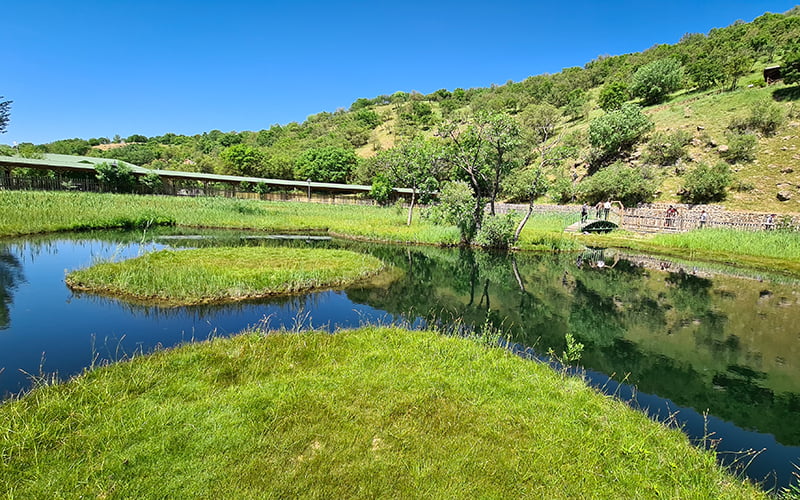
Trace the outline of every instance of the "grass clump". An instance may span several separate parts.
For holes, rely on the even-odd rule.
[[[377,272],[383,268],[382,262],[374,257],[344,250],[254,247],[225,247],[176,251],[164,250],[121,262],[99,263],[88,268],[71,272],[65,280],[72,289],[104,293],[147,301],[177,305],[240,300],[278,294],[294,293],[322,287],[340,286]]]
[[[681,432],[658,424],[616,400],[600,395],[577,378],[566,377],[543,365],[463,339],[392,328],[370,327],[347,332],[261,335],[255,332],[181,347],[92,371],[66,384],[44,387],[0,407],[0,490],[13,497],[242,498],[599,498],[766,498],[752,486],[727,474],[716,465],[713,453],[692,447]]]

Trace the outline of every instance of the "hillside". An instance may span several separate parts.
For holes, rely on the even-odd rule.
[[[441,90],[425,95],[411,91],[358,99],[349,108],[309,116],[305,122],[275,125],[259,131],[223,132],[216,130],[190,137],[169,133],[156,137],[69,139],[43,145],[21,144],[16,151],[0,146],[0,153],[28,156],[41,152],[103,156],[153,168],[198,171],[264,177],[372,183],[385,166],[374,157],[418,135],[437,139],[440,123],[462,123],[483,112],[511,117],[523,132],[508,180],[542,164],[543,144],[557,147],[558,155],[547,160],[548,189],[542,200],[562,202],[593,201],[616,193],[586,189],[586,182],[615,162],[634,172],[656,191],[640,197],[644,201],[699,201],[682,191],[695,166],[727,164],[730,174],[721,192],[701,201],[718,202],[730,208],[786,213],[800,210],[800,84],[779,82],[767,84],[762,73],[767,66],[782,65],[785,72],[800,64],[800,7],[783,14],[766,14],[749,23],[741,22],[703,34],[687,34],[675,45],[658,45],[639,53],[600,57],[582,66],[487,88]],[[590,130],[625,103],[638,106],[651,122],[636,138],[601,154]],[[673,63],[675,80],[663,93],[654,97],[641,89],[646,70]],[[771,115],[772,129],[753,128],[749,115]],[[439,182],[455,178],[459,175],[453,168],[437,175]],[[500,199],[520,196],[508,187],[499,193]],[[545,136],[541,134],[543,119],[549,120]],[[650,91],[661,83],[644,83]],[[335,171],[337,178],[321,178]]]

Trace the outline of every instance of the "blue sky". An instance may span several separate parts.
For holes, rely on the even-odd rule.
[[[482,87],[584,64],[598,56],[641,51],[657,43],[676,43],[683,34],[727,26],[738,19],[749,21],[766,12],[786,12],[798,1],[692,0],[656,1],[467,1],[444,0],[427,2],[245,1],[47,1],[5,1],[2,7],[0,94],[14,101],[7,133],[0,136],[0,143],[26,142],[43,143],[60,139],[139,134],[154,136],[170,132],[189,135],[216,129],[224,131],[259,130],[276,123],[301,122],[309,115],[348,107],[355,99],[414,90],[427,94],[440,88]]]

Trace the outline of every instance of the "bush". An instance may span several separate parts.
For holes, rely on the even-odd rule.
[[[600,161],[617,155],[633,146],[645,134],[651,129],[653,125],[649,118],[644,114],[639,106],[632,104],[625,104],[619,109],[608,113],[591,121],[589,128],[589,141],[594,150],[594,156]]]
[[[741,134],[749,132],[754,133],[759,133],[765,136],[769,136],[774,135],[777,131],[786,121],[786,115],[782,107],[769,98],[765,97],[755,102],[750,105],[748,115],[736,117],[730,122],[728,128]]]
[[[446,182],[441,189],[439,197],[440,203],[431,207],[422,215],[436,224],[445,224],[454,225],[459,228],[462,243],[470,243],[474,238],[477,226],[473,211],[475,202],[470,186],[464,181]]]
[[[140,182],[146,191],[147,192],[153,194],[157,193],[161,191],[163,186],[163,182],[161,176],[154,172],[150,172],[140,178]]]
[[[721,201],[725,199],[728,187],[731,183],[731,174],[729,165],[723,162],[719,162],[715,166],[711,167],[705,164],[699,164],[685,176],[682,192],[680,194],[682,201],[689,203],[706,203],[710,202]]]
[[[515,211],[507,214],[491,216],[484,218],[483,222],[475,238],[476,243],[486,248],[507,249],[513,242],[514,234],[518,220],[518,215]]]
[[[579,197],[592,205],[603,200],[618,200],[626,206],[631,206],[641,202],[647,202],[652,201],[658,185],[639,168],[627,166],[620,163],[616,163],[599,171],[581,183],[578,190]]]
[[[131,168],[126,165],[113,162],[111,163],[102,163],[95,165],[96,176],[106,190],[117,193],[126,193],[131,192],[136,184],[136,180],[134,176]]]
[[[683,70],[680,62],[674,59],[663,59],[654,61],[639,68],[633,76],[630,91],[633,96],[641,98],[645,105],[657,104],[665,100],[666,96],[670,93],[681,88],[683,76]]]
[[[602,88],[598,97],[598,104],[600,108],[607,112],[619,109],[630,97],[627,84],[626,83],[618,81],[608,83]]]
[[[685,147],[691,141],[691,135],[687,132],[683,130],[676,130],[672,132],[656,132],[647,144],[643,157],[643,159],[646,163],[663,166],[675,165],[679,160],[685,158],[687,154]]]
[[[574,200],[577,190],[576,186],[572,182],[568,176],[560,176],[554,180],[550,186],[548,193],[549,197],[556,203],[568,203]]]
[[[393,186],[391,182],[383,175],[379,175],[374,178],[370,192],[370,197],[375,200],[380,204],[383,205],[387,204],[392,194]]]
[[[752,134],[747,133],[745,134],[734,133],[727,136],[728,150],[720,153],[721,157],[731,164],[739,162],[749,162],[755,160],[756,156],[756,152],[757,138]]]

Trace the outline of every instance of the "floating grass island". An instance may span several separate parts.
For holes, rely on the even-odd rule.
[[[344,250],[254,247],[224,247],[186,250],[163,250],[120,262],[101,263],[68,274],[65,281],[71,289],[121,297],[141,301],[174,306],[244,300],[282,294],[292,294],[316,289],[343,286],[377,273],[384,268],[384,264],[374,257]]]
[[[589,388],[582,380],[477,341],[397,328],[370,327],[336,333],[249,333],[188,345],[96,369],[65,383],[39,387],[26,396],[0,404],[0,489],[17,498],[83,497],[106,498],[542,498],[767,498],[746,481],[734,478],[715,463],[714,452],[693,447],[680,431],[655,422],[623,403]]]

